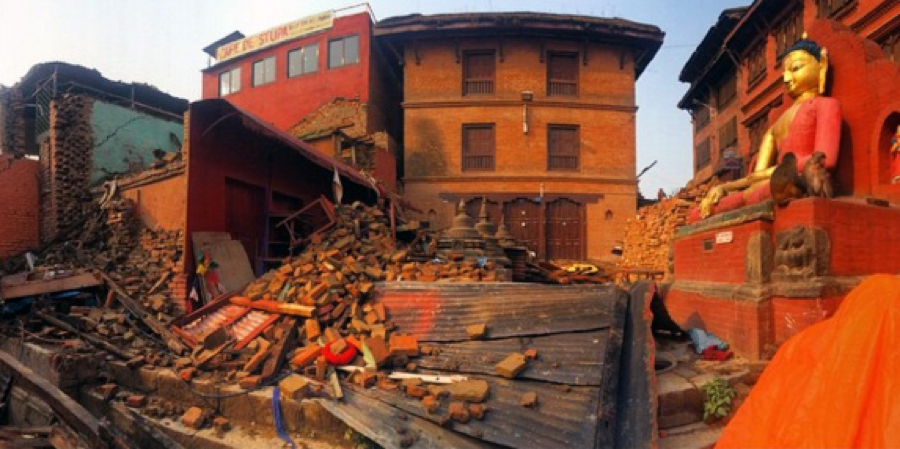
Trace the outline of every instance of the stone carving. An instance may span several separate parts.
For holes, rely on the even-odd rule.
[[[771,243],[771,234],[766,231],[760,231],[752,234],[748,242],[745,269],[745,274],[746,282],[754,284],[769,282],[771,278],[773,261],[773,247]]]
[[[808,280],[814,277],[827,275],[830,263],[830,241],[827,233],[824,229],[799,225],[776,234],[774,262],[775,267],[772,274],[772,280],[776,282]]]

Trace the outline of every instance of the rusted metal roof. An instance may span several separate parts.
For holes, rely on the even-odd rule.
[[[465,437],[466,447],[569,448],[611,447],[614,443],[616,389],[628,293],[611,286],[559,286],[518,283],[388,283],[379,286],[375,294],[386,307],[388,319],[396,325],[396,331],[417,336],[422,347],[430,346],[429,354],[416,359],[421,372],[462,375],[488,382],[490,388],[485,419],[465,422],[447,421],[447,403],[434,413],[427,413],[421,400],[388,390],[349,386],[351,400],[332,404],[331,408],[349,424],[358,423],[357,429],[385,447],[399,447],[405,432],[393,433],[365,420],[361,415],[395,416],[401,413],[405,427],[424,429],[410,447],[457,447],[452,445],[434,446],[434,441]],[[535,348],[539,355],[514,380],[495,375],[494,366],[513,352],[519,352]],[[465,330],[468,324],[486,324],[487,334],[483,340],[470,341]],[[538,406],[531,408],[521,406],[521,397],[528,392],[538,393]]]

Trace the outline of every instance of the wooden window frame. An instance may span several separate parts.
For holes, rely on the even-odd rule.
[[[730,76],[723,82],[716,87],[716,108],[721,111],[734,102],[737,98],[737,75],[733,71]]]
[[[758,43],[748,55],[747,60],[747,66],[748,80],[747,84],[748,90],[752,88],[767,77],[768,65],[766,59],[766,42],[764,39],[762,42]]]
[[[836,19],[848,13],[858,5],[858,0],[817,0],[817,10],[818,18],[827,19]]]
[[[463,52],[462,77],[462,93],[464,96],[471,95],[490,95],[495,93],[496,75],[496,54],[495,50],[471,50]],[[490,76],[474,76],[470,74],[471,60],[477,57],[485,57],[485,61],[489,56],[491,63]]]
[[[549,124],[547,128],[547,170],[556,172],[560,171],[571,172],[576,172],[580,170],[580,126],[567,124]],[[574,132],[574,154],[558,154],[554,151],[564,150],[564,148],[556,148],[554,145],[554,133],[562,131]]]
[[[548,52],[547,57],[547,96],[577,96],[579,92],[579,79],[580,75],[579,64],[579,53],[575,52]],[[561,61],[567,59],[567,63],[571,63],[574,68],[574,77],[570,78],[560,77],[554,77],[554,68],[559,69],[560,62],[554,63],[554,61]]]
[[[803,4],[799,3],[784,16],[773,29],[773,35],[775,39],[775,54],[776,56],[775,67],[779,67],[781,63],[781,58],[786,50],[801,38],[804,30],[803,17]]]
[[[472,123],[462,125],[462,131],[461,135],[462,139],[461,170],[464,172],[481,172],[495,171],[496,163],[496,132],[494,123]],[[489,151],[473,152],[473,148],[470,147],[470,134],[480,130],[489,130],[491,141],[489,146]]]
[[[879,40],[879,44],[886,59],[896,64],[900,64],[900,27],[892,31],[883,38]]]
[[[695,148],[695,171],[699,171],[709,165],[711,161],[711,147],[710,137],[706,136]]]
[[[724,152],[725,150],[732,147],[736,148],[738,143],[737,120],[737,116],[734,116],[718,129],[718,150],[720,157]]]

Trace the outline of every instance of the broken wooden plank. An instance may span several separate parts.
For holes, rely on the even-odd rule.
[[[0,297],[6,300],[57,292],[95,287],[102,284],[100,277],[97,272],[89,271],[69,276],[44,280],[37,280],[25,281],[18,283],[3,282],[0,286]]]
[[[285,317],[276,330],[276,335],[281,331],[281,336],[277,342],[273,345],[271,352],[263,367],[260,377],[260,384],[263,384],[271,380],[276,376],[283,365],[287,354],[296,347],[297,339],[297,319],[290,317]]]
[[[337,418],[386,449],[413,448],[423,448],[485,449],[497,447],[496,445],[460,434],[419,417],[405,413],[386,403],[373,398],[369,395],[361,394],[359,390],[354,388],[344,388],[344,400],[314,399]]]
[[[0,350],[0,368],[14,377],[17,387],[24,389],[46,403],[61,420],[73,429],[92,447],[107,447],[108,445],[101,436],[101,425],[93,415],[47,380],[17,360],[10,354],[5,351]]]
[[[153,330],[166,344],[171,350],[178,354],[184,354],[188,349],[181,341],[160,322],[145,310],[138,302],[131,298],[127,291],[106,274],[100,271],[100,275],[110,288],[116,292],[118,300],[140,320]]]
[[[487,327],[486,339],[586,331],[608,328],[610,324],[610,301],[625,293],[612,286],[577,285],[569,286],[551,286],[534,284],[468,283],[430,283],[406,282],[379,284],[375,295],[386,307],[389,320],[405,333],[414,335],[421,341],[465,341],[469,339],[466,330],[467,326],[484,323]]]
[[[123,360],[129,360],[137,355],[129,351],[124,351],[102,339],[94,336],[88,333],[82,332],[70,325],[45,313],[35,311],[35,316],[52,325],[60,329],[70,332],[87,341],[93,345],[110,353]]]
[[[415,361],[421,368],[452,372],[494,375],[494,366],[513,352],[523,352],[528,349],[535,349],[538,354],[537,359],[528,361],[528,366],[517,378],[545,381],[573,385],[602,385],[604,381],[603,373],[604,359],[610,330],[601,330],[582,333],[573,333],[523,338],[513,338],[446,343],[429,343],[422,346],[432,351],[428,351]]]

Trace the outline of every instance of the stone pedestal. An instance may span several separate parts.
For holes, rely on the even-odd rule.
[[[666,297],[666,305],[673,318],[685,328],[699,327],[712,332],[729,343],[736,353],[758,360],[795,333],[833,314],[843,297],[868,274],[900,272],[900,208],[874,206],[859,198],[824,199],[807,198],[794,201],[784,208],[775,208],[768,202],[725,213],[680,229],[674,243],[674,282]]]

